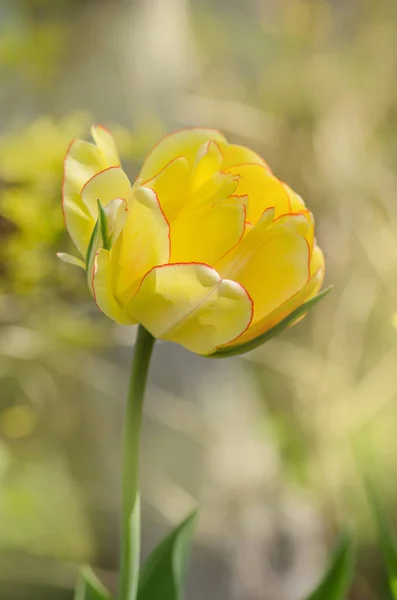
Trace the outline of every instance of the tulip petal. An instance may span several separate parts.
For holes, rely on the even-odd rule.
[[[70,145],[64,160],[63,195],[62,201],[65,224],[74,243],[80,252],[85,256],[96,218],[92,216],[82,200],[80,194],[82,187],[97,173],[111,166],[116,157],[107,154],[94,144],[76,139]],[[116,165],[120,164],[117,157]]]
[[[108,164],[113,166],[120,165],[120,160],[116,145],[113,137],[109,131],[105,127],[101,125],[94,125],[91,129],[91,134],[98,148],[99,148]]]
[[[112,250],[112,259],[117,265],[116,272],[116,278],[113,285],[118,298],[128,301],[136,291],[144,275],[156,265],[168,263],[170,256],[170,227],[154,191],[148,188],[136,188],[129,209],[128,216],[122,231]]]
[[[245,343],[254,339],[266,332],[279,323],[291,313],[304,303],[308,301],[318,293],[321,287],[323,279],[323,270],[320,269],[303,287],[303,288],[296,293],[273,311],[265,316],[253,325],[245,332],[241,335],[236,343],[241,344]],[[299,320],[303,318],[302,315]]]
[[[201,146],[208,141],[213,140],[220,142],[226,142],[224,136],[218,130],[195,128],[177,131],[163,138],[147,157],[140,173],[140,178],[144,181],[151,179],[156,175],[169,163],[176,157],[184,157],[188,164],[189,169],[192,169],[198,152]]]
[[[223,160],[223,155],[218,144],[215,140],[211,140],[205,143],[199,150],[197,155],[195,164],[192,175],[191,193],[193,193],[197,190],[210,178],[216,173],[220,171],[221,164]]]
[[[248,195],[249,201],[248,206],[247,219],[250,223],[255,224],[266,209],[270,207],[275,207],[275,216],[277,217],[290,212],[289,196],[282,183],[267,170],[265,166],[246,164],[227,169],[227,172],[233,174],[240,176],[237,187],[236,194],[241,195]]]
[[[182,262],[198,262],[212,264],[219,260],[241,240],[245,230],[245,221],[247,198],[232,196],[206,206],[191,210],[187,210],[176,220],[171,229],[171,262],[175,263]]]
[[[80,253],[85,257],[95,222],[82,202],[80,194],[72,191],[66,182],[63,188],[63,211],[66,228],[73,242]]]
[[[249,326],[252,316],[252,303],[245,289],[235,282],[222,279],[214,269],[205,264],[180,264],[176,265],[165,265],[154,268],[146,275],[128,308],[135,319],[150,331],[155,337],[181,344],[196,353],[205,354],[212,352],[218,346],[236,338]]]
[[[118,238],[126,221],[128,214],[128,208],[126,200],[117,198],[111,201],[104,207],[98,199],[98,219],[96,223],[88,246],[85,265],[89,282],[92,277],[92,270],[94,267],[94,261],[97,251],[101,248],[110,250]]]
[[[190,192],[190,179],[191,175],[189,171],[186,159],[182,157],[178,157],[170,162],[159,174],[147,182],[142,183],[142,187],[147,187],[153,190],[159,199],[163,211],[168,221],[171,222],[176,218],[178,214],[185,206]]]
[[[131,185],[127,176],[121,167],[116,166],[110,167],[94,175],[83,187],[81,191],[82,201],[95,221],[98,217],[98,199],[104,207],[110,202],[117,198],[126,200],[128,205],[131,197]]]
[[[302,288],[308,279],[309,275],[309,248],[307,240],[298,233],[292,226],[278,226],[277,223],[267,225],[265,220],[267,211],[260,222],[248,232],[240,244],[216,266],[221,275],[235,280],[245,287],[254,301],[254,324],[274,310]]]
[[[74,189],[79,192],[85,183],[96,173],[110,166],[106,160],[103,154],[96,145],[76,138],[70,145],[66,155],[64,164],[65,178]]]
[[[283,185],[289,197],[291,212],[301,212],[301,211],[306,209],[305,203],[303,199],[290,188],[287,184],[283,183]]]
[[[315,243],[311,254],[310,269],[310,275],[313,276],[316,272],[320,270],[324,273],[324,268],[325,260],[324,255],[322,251],[319,246]]]
[[[289,228],[307,239],[310,235],[313,229],[313,222],[311,218],[311,214],[309,211],[305,211],[305,212],[293,214],[286,214],[281,216],[274,219],[273,226],[273,230],[280,227],[283,228]]]
[[[99,249],[96,254],[94,261],[94,267],[92,273],[92,285],[91,287],[95,303],[102,312],[119,324],[130,325],[136,324],[132,317],[119,305],[113,293],[112,286],[112,264],[110,251],[105,249]]]
[[[271,172],[270,168],[261,156],[248,148],[237,144],[221,144],[220,147],[223,154],[223,160],[221,166],[221,171],[237,165],[248,164],[257,164],[261,165],[269,172]]]
[[[238,186],[239,177],[230,173],[216,173],[211,177],[194,193],[193,193],[185,207],[188,210],[208,205],[225,199],[234,194]]]
[[[267,231],[274,221],[275,208],[271,207],[264,212],[255,226],[251,226],[239,245],[219,261],[216,266],[217,270],[224,273],[232,272],[237,260],[240,264],[242,256],[246,262],[251,255],[254,248],[261,244],[264,237]]]
[[[283,183],[283,186],[287,193],[289,198],[290,212],[298,214],[305,214],[307,218],[310,225],[309,230],[306,236],[308,240],[310,247],[313,248],[314,240],[314,219],[312,214],[307,208],[303,199],[290,188],[287,184]]]
[[[233,356],[237,356],[249,352],[258,348],[271,339],[279,335],[287,328],[298,322],[311,310],[329,294],[332,289],[332,285],[321,292],[307,300],[290,313],[275,325],[261,333],[257,336],[250,340],[243,342],[238,337],[238,343],[227,345],[220,347],[208,357],[213,358],[225,358]]]
[[[67,229],[74,243],[84,257],[91,235],[94,224],[94,220],[81,200],[80,192],[82,187],[90,177],[94,175],[96,171],[101,170],[99,151],[94,145],[80,140],[74,140],[70,145],[64,161],[64,174],[62,192],[62,205],[65,223]]]
[[[127,201],[123,198],[116,198],[104,206],[103,206],[98,199],[98,205],[101,228],[101,233],[103,241],[103,247],[110,250],[118,238],[125,224],[128,214],[128,206]]]

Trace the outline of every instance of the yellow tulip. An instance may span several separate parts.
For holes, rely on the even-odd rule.
[[[101,311],[122,325],[142,324],[154,337],[179,343],[196,353],[206,355],[253,340],[276,325],[317,293],[321,286],[324,272],[324,257],[315,240],[313,217],[301,198],[275,177],[263,159],[250,149],[229,143],[219,131],[198,128],[176,132],[163,139],[148,156],[136,181],[132,186],[121,166],[112,136],[101,126],[91,128],[94,144],[79,140],[72,141],[65,160],[63,198],[65,222],[71,237],[83,257],[92,294]],[[65,257],[76,264],[79,259]]]

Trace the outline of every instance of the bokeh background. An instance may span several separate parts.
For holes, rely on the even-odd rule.
[[[391,0],[1,0],[0,9],[0,600],[71,600],[78,564],[90,561],[110,588],[116,587],[121,430],[128,369],[135,330],[116,327],[94,309],[81,271],[56,261],[55,251],[71,249],[62,224],[60,201],[63,156],[71,137],[86,137],[91,121],[106,124],[117,138],[126,170],[133,178],[150,146],[164,133],[185,126],[203,125],[220,128],[231,140],[251,146],[264,156],[277,174],[303,196],[316,217],[318,239],[327,257],[327,281],[336,288],[300,325],[244,358],[216,361],[201,359],[174,345],[157,343],[147,398],[142,449],[145,555],[171,526],[179,522],[198,501],[201,510],[188,584],[187,600],[299,600],[317,582],[338,532],[348,524],[358,532],[358,563],[350,599],[371,600],[387,598],[386,579],[356,465],[356,453],[374,477],[392,522],[397,526],[397,332],[393,321],[397,303],[397,3]]]

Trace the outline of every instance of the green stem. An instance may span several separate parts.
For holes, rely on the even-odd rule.
[[[140,555],[140,509],[139,486],[139,453],[143,403],[151,355],[155,339],[147,330],[139,326],[132,366],[124,429],[123,463],[122,478],[122,506],[121,561],[118,600],[135,600],[138,586]]]

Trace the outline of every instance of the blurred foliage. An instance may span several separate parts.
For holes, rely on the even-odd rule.
[[[0,63],[3,70],[12,72],[15,77],[16,74],[27,79],[29,83],[39,87],[48,83],[59,63],[59,56],[64,46],[65,41],[63,28],[58,24],[46,24],[33,26],[26,23],[24,28],[15,28],[5,31],[0,40]]]
[[[2,136],[0,140],[0,178],[1,184],[0,211],[3,227],[3,235],[7,240],[7,244],[2,245],[0,258],[3,274],[1,282],[3,290],[19,294],[30,293],[39,286],[54,282],[58,270],[54,253],[57,244],[61,245],[64,234],[64,225],[59,205],[59,199],[62,182],[62,163],[65,149],[73,138],[83,134],[87,128],[87,118],[67,118],[58,125],[48,118],[41,118],[19,131],[13,131]]]
[[[1,363],[0,376],[1,394],[0,413],[1,455],[0,518],[3,522],[0,549],[27,552],[32,555],[84,560],[93,553],[92,540],[79,491],[70,476],[70,467],[64,453],[42,435],[43,418],[59,392],[60,381],[49,366],[57,357],[67,363],[67,352],[78,354],[80,349],[104,344],[104,328],[97,325],[77,307],[73,307],[69,300],[78,300],[86,283],[74,273],[62,272],[55,255],[58,245],[63,245],[64,227],[59,203],[64,151],[72,138],[86,130],[87,118],[76,116],[57,124],[49,118],[40,118],[27,126],[4,134],[0,140],[0,216],[2,241],[0,256],[1,273],[0,280],[0,347]],[[44,495],[43,489],[52,490]]]
[[[2,445],[0,458],[3,477],[8,473],[7,480],[0,479],[2,490],[0,497],[0,517],[3,525],[0,546],[0,550],[24,550],[35,555],[53,556],[64,559],[83,560],[92,553],[91,543],[86,521],[78,496],[68,473],[67,466],[61,462],[59,457],[54,456],[40,457],[30,457],[22,469],[18,467],[18,459],[9,454],[6,447]],[[2,417],[4,434],[25,436],[32,432],[26,426],[26,411],[19,407],[19,415],[7,413]],[[43,494],[44,486],[52,491],[48,495]],[[59,520],[59,513],[63,513],[63,518]],[[8,419],[7,430],[4,424]],[[43,529],[43,521],[47,525]],[[25,425],[24,431],[20,425]],[[50,532],[57,532],[52,536]]]

